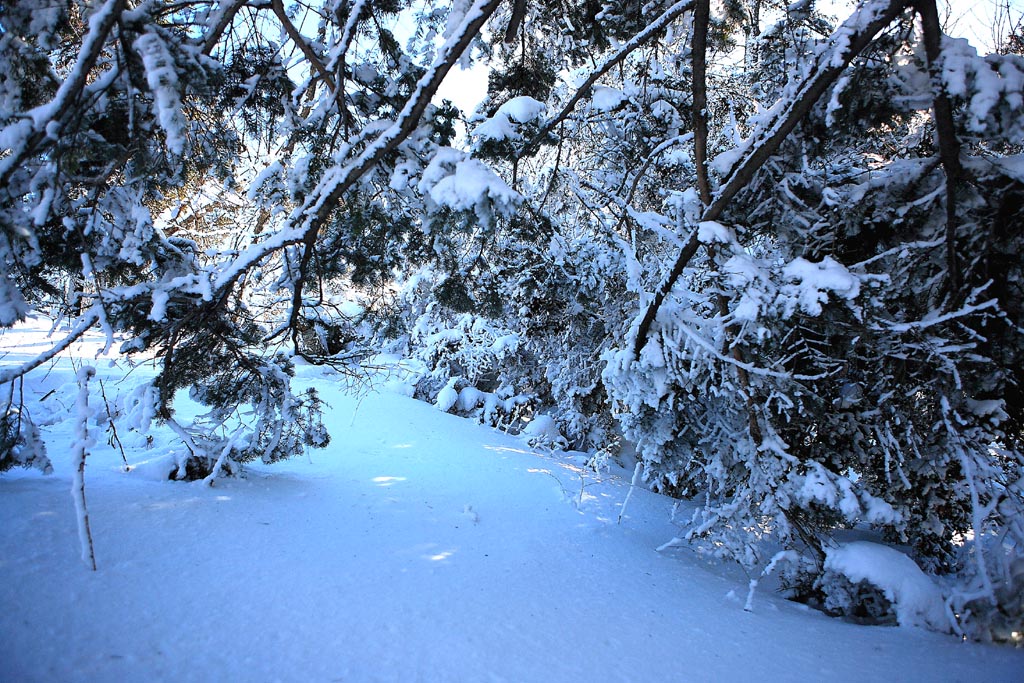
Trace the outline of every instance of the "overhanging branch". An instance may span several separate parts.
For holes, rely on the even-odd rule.
[[[890,24],[911,4],[911,0],[889,0],[870,4],[860,8],[829,37],[834,50],[827,50],[818,56],[816,65],[796,90],[790,101],[752,134],[745,153],[733,168],[701,217],[701,221],[714,221],[721,217],[731,201],[753,178],[755,174],[778,149],[782,143],[857,55],[867,47],[878,33]],[[634,359],[638,358],[649,337],[651,327],[662,304],[689,262],[699,249],[698,231],[695,229],[677,257],[668,275],[656,291],[639,324],[633,348]]]
[[[539,146],[549,133],[570,115],[580,100],[587,96],[593,86],[598,80],[635,50],[655,36],[671,22],[679,16],[693,8],[694,0],[684,0],[671,6],[642,31],[621,47],[618,51],[592,72],[585,82],[578,89],[576,93],[563,107],[559,114],[545,124],[538,133],[524,148],[519,156],[524,156],[531,150]]]

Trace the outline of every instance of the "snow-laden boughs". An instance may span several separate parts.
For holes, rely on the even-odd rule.
[[[909,545],[919,567],[951,577],[942,584],[956,620],[951,627],[979,637],[1006,637],[1006,615],[1021,612],[1006,600],[1022,551],[1021,445],[1019,264],[1006,259],[1021,241],[1020,182],[1012,166],[980,156],[1014,149],[1018,135],[1014,97],[1017,58],[968,59],[952,41],[935,86],[950,90],[961,144],[983,139],[986,147],[965,148],[959,170],[930,145],[929,110],[937,100],[919,41],[910,33],[885,34],[868,48],[887,60],[848,60],[857,30],[880,17],[878,4],[825,41],[799,32],[796,45],[776,50],[788,55],[787,82],[764,92],[778,98],[742,124],[755,132],[712,164],[726,178],[704,213],[683,212],[690,237],[649,305],[634,347],[608,353],[604,379],[626,436],[636,443],[648,479],[658,488],[703,502],[681,535],[756,569],[765,566],[777,542],[801,552],[803,559],[782,571],[794,595],[822,604],[824,559],[830,536],[857,525],[874,528],[889,542]],[[813,84],[841,75],[839,97]],[[957,64],[967,76],[956,91],[947,71]],[[831,135],[829,124],[860,136]],[[955,193],[949,194],[946,176],[954,173]],[[890,161],[894,147],[909,157]]]
[[[128,6],[123,0],[46,8],[21,0],[3,11],[0,59],[0,326],[44,310],[76,318],[67,337],[0,377],[9,386],[97,324],[128,353],[149,352],[161,366],[158,377],[123,404],[130,425],[165,423],[184,444],[171,477],[213,479],[254,458],[270,462],[325,443],[318,396],[292,391],[292,358],[348,372],[379,343],[411,355],[419,394],[439,407],[517,430],[531,419],[547,441],[590,451],[596,465],[636,449],[646,481],[659,490],[700,502],[681,535],[760,574],[773,570],[796,597],[852,614],[871,601],[883,621],[912,612],[889,579],[857,573],[832,543],[852,527],[902,549],[920,570],[936,576],[954,630],[983,639],[1021,630],[1020,567],[1024,553],[1024,316],[1021,58],[1013,54],[979,56],[968,44],[942,36],[931,0],[865,0],[836,28],[807,1],[780,8],[773,27],[761,26],[762,3],[657,2],[328,1],[297,14],[282,0]],[[488,93],[459,139],[460,111],[434,96],[459,63],[489,69]],[[4,437],[11,453],[39,440],[17,400],[7,400]],[[178,423],[186,396],[208,410],[198,421]]]
[[[477,160],[462,157],[419,189],[422,172],[452,141],[456,109],[430,104],[442,80],[478,36],[499,0],[470,1],[449,16],[445,44],[435,47],[422,35],[405,50],[393,33],[410,3],[325,2],[320,25],[305,25],[282,2],[186,3],[75,2],[54,10],[26,0],[4,7],[0,43],[0,249],[0,324],[8,326],[39,309],[78,318],[69,335],[44,354],[3,375],[7,382],[42,364],[95,324],[108,334],[108,349],[119,335],[121,352],[154,354],[162,367],[151,391],[134,398],[140,427],[154,421],[171,426],[186,447],[174,477],[190,478],[237,469],[233,465],[257,457],[268,463],[329,442],[319,419],[322,407],[315,393],[297,394],[291,388],[290,354],[345,370],[359,353],[351,342],[314,332],[342,328],[329,322],[338,294],[351,287],[370,301],[387,302],[387,286],[407,263],[418,264],[433,253],[418,225],[425,212],[463,213],[463,223],[509,216],[519,196]],[[33,435],[30,418],[11,408],[11,451],[24,461]],[[193,424],[179,424],[177,404],[187,396],[210,410]],[[405,185],[388,186],[398,167],[409,172]]]
[[[967,136],[1020,145],[1024,142],[1024,56],[1017,54],[992,54],[981,58],[967,40],[944,37],[940,76],[942,86],[951,98],[961,103],[962,129]]]
[[[473,212],[477,221],[484,228],[490,228],[498,217],[508,217],[513,215],[520,198],[501,178],[479,160],[470,158],[466,153],[450,148],[440,148],[423,171],[418,188],[429,200],[426,208],[432,213],[445,209],[455,212]]]

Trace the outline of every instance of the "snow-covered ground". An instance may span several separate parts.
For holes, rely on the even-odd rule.
[[[54,474],[15,470],[0,477],[0,681],[818,681],[1024,681],[1024,650],[973,644],[919,629],[858,626],[830,618],[760,589],[749,612],[743,610],[749,579],[733,565],[716,565],[686,549],[654,550],[677,532],[670,520],[671,499],[637,490],[620,524],[616,520],[629,487],[627,474],[584,474],[570,456],[534,451],[518,440],[394,393],[347,394],[341,382],[315,368],[300,368],[302,382],[315,382],[327,401],[331,447],[272,467],[250,466],[244,479],[219,479],[215,486],[157,480],[144,464],[126,473],[119,452],[107,445],[100,429],[88,459],[85,484],[99,571],[91,572],[80,558],[71,483],[74,360],[66,354],[48,371],[42,367],[26,384],[26,398],[51,425],[46,432]],[[0,337],[1,364],[12,364],[44,348],[43,330],[38,326]],[[152,371],[94,360],[108,395],[129,390]],[[155,460],[176,446],[170,434],[159,433],[149,446],[140,435],[121,433],[132,465]],[[95,343],[74,350],[88,358]]]

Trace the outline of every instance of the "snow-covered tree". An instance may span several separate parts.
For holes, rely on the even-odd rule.
[[[155,353],[162,367],[150,390],[138,392],[132,403],[140,424],[154,418],[170,425],[189,447],[176,476],[206,476],[219,460],[225,466],[257,456],[269,462],[326,442],[315,394],[295,395],[291,389],[289,352],[322,363],[332,354],[307,344],[310,312],[328,303],[327,282],[340,275],[362,284],[390,278],[397,258],[412,258],[424,236],[408,215],[434,194],[438,210],[489,212],[490,197],[461,197],[453,180],[467,165],[449,148],[453,111],[430,104],[442,79],[477,37],[498,0],[430,8],[434,17],[406,51],[393,34],[396,17],[409,3],[326,2],[319,6],[244,1],[128,4],[122,0],[45,5],[29,0],[5,4],[0,15],[0,134],[5,152],[0,153],[0,250],[6,275],[0,283],[0,324],[10,325],[42,306],[74,317],[73,332],[47,353],[0,376],[8,384],[38,366],[93,326],[125,337],[121,351]],[[174,400],[185,391],[210,410],[201,422],[184,426],[175,419]],[[21,462],[25,459],[27,417],[12,405],[4,412]],[[248,424],[246,435],[231,437],[227,457],[221,457],[238,420]],[[473,178],[498,183],[485,169],[472,167]]]

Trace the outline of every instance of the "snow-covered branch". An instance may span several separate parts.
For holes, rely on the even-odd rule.
[[[88,17],[89,30],[82,42],[77,59],[68,76],[50,101],[28,112],[28,116],[0,131],[10,152],[6,157],[0,160],[0,188],[9,193],[9,183],[12,173],[19,168],[26,158],[40,152],[42,148],[59,139],[64,129],[73,119],[76,109],[70,104],[80,97],[91,76],[92,71],[125,7],[127,0],[108,0]]]
[[[833,34],[828,43],[829,48],[820,53],[811,72],[786,100],[778,102],[774,109],[775,113],[756,129],[743,144],[740,158],[733,166],[702,216],[701,221],[715,221],[721,216],[735,196],[750,183],[755,174],[778,148],[799,122],[820,99],[854,58],[867,47],[879,31],[885,28],[909,6],[911,0],[876,0],[863,5]],[[649,336],[650,330],[665,299],[700,246],[696,229],[677,256],[667,276],[659,286],[641,318],[634,343],[634,357],[638,357]]]
[[[562,108],[557,115],[547,121],[537,134],[524,148],[524,152],[534,149],[552,131],[573,112],[577,104],[591,93],[593,86],[605,75],[624,60],[637,49],[655,37],[673,21],[680,16],[693,8],[694,0],[683,0],[673,4],[615,52],[594,69],[583,83],[577,89],[576,93]]]

